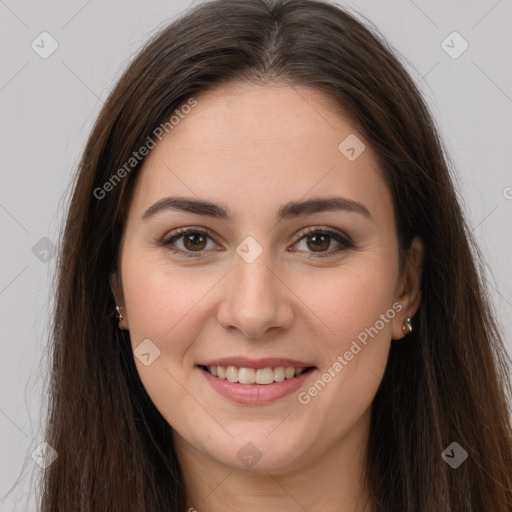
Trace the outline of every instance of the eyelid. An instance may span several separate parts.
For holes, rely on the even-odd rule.
[[[164,242],[180,235],[188,234],[190,232],[199,233],[203,233],[207,235],[213,239],[217,236],[210,230],[208,228],[196,226],[186,226],[188,227],[178,228],[174,229],[163,237],[162,242]]]
[[[331,235],[332,237],[342,239],[340,243],[344,243],[348,245],[353,246],[354,244],[353,240],[345,233],[339,229],[333,228],[326,226],[312,226],[304,229],[298,232],[296,236],[300,237],[296,240],[299,241],[304,237],[310,234],[320,233],[325,234]]]

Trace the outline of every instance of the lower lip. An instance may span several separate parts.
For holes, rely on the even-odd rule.
[[[221,395],[235,402],[246,404],[259,405],[273,402],[296,391],[312,373],[316,370],[312,369],[296,377],[266,385],[233,383],[223,379],[214,376],[199,366],[199,369],[213,388]]]

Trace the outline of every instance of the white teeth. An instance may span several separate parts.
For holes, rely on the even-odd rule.
[[[226,379],[230,382],[238,382],[239,373],[238,368],[237,368],[233,366],[228,366],[226,369]]]
[[[238,374],[238,381],[243,384],[251,384],[255,383],[255,380],[256,372],[254,369],[250,368],[240,368]]]
[[[286,379],[293,378],[295,374],[295,369],[292,367],[287,367],[285,370],[285,375]]]
[[[285,380],[285,369],[282,367],[278,367],[274,369],[273,374],[273,380],[279,382]]]
[[[274,381],[272,368],[263,368],[265,369],[260,369],[256,370],[255,375],[255,380],[254,382],[258,384],[270,384]]]
[[[266,385],[274,382],[278,382],[298,376],[305,372],[307,368],[281,367],[257,369],[243,367],[239,368],[234,366],[214,366],[206,368],[211,374],[221,379],[234,383],[238,382],[242,384],[257,384]]]

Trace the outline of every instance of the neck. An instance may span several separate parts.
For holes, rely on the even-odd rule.
[[[187,494],[187,503],[186,512],[190,509],[200,512],[212,512],[220,510],[227,512],[236,512],[252,510],[278,510],[282,512],[296,512],[302,510],[310,512],[369,512],[371,503],[368,491],[364,485],[364,465],[368,440],[368,433],[370,414],[369,409],[347,434],[333,446],[329,446],[321,453],[304,457],[305,462],[283,471],[267,471],[243,470],[227,466],[197,450],[175,431],[174,434],[176,453],[181,466]]]

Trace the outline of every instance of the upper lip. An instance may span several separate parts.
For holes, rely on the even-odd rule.
[[[310,363],[281,357],[269,357],[257,359],[253,359],[241,356],[235,356],[231,357],[225,357],[207,361],[198,364],[198,366],[234,366],[239,368],[243,367],[247,368],[260,369],[271,367],[273,368],[278,367],[284,367],[305,368],[315,366]]]

